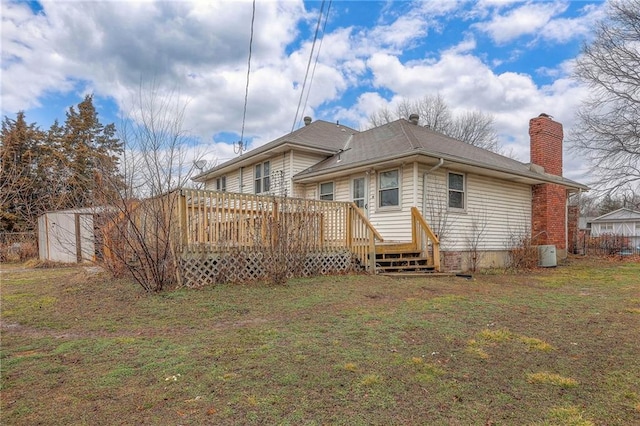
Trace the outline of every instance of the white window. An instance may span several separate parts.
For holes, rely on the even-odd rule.
[[[613,231],[613,223],[604,223],[602,224],[601,225],[601,229],[604,233],[605,232]]]
[[[357,178],[353,179],[352,184],[352,198],[357,207],[363,209],[365,206],[365,178],[363,177],[361,178]]]
[[[378,186],[378,207],[388,207],[399,206],[399,169],[395,169],[379,173],[378,178],[379,185]]]
[[[465,175],[457,173],[450,172],[448,175],[448,207],[454,209],[465,209]]]
[[[325,183],[321,183],[320,186],[320,199],[322,200],[333,201],[334,199],[334,183],[332,182],[327,182]]]
[[[216,189],[217,191],[226,192],[226,176],[222,176],[216,179]]]
[[[255,181],[254,188],[254,193],[258,194],[270,191],[270,165],[269,160],[265,162],[260,164],[255,165],[255,173],[254,177]]]

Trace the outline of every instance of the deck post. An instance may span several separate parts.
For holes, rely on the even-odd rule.
[[[346,207],[345,205],[346,211],[346,246],[350,249],[353,245],[352,222],[352,207],[348,205]]]
[[[375,273],[376,269],[376,259],[375,240],[375,236],[373,231],[372,230],[368,230],[367,235],[368,233],[369,247],[369,272],[371,273]]]
[[[185,246],[188,251],[189,245],[188,237],[189,233],[187,229],[187,211],[186,196],[184,192],[180,191],[178,194],[178,210],[179,230],[180,252],[185,251]]]

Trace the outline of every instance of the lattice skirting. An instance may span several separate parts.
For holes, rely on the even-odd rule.
[[[359,271],[363,269],[351,252],[345,251],[326,253],[310,253],[303,255],[294,253],[274,256],[258,252],[238,251],[240,252],[221,253],[185,254],[181,257],[179,266],[183,285],[190,287],[200,287],[221,282],[238,283],[267,279],[274,274],[283,274],[288,278],[319,275],[340,274],[355,271]]]

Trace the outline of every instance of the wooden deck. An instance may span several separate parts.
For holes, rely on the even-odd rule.
[[[385,244],[383,238],[354,203],[184,189],[167,195],[170,205],[170,232],[179,282],[204,283],[230,279],[241,281],[261,278],[262,274],[276,258],[285,263],[296,263],[303,275],[360,269],[371,273],[390,271],[381,267],[380,257],[409,252],[420,259],[420,267],[436,271],[440,269],[439,242],[416,208],[411,210],[412,240],[405,243]]]

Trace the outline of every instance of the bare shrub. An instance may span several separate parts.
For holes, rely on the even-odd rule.
[[[485,252],[482,248],[482,244],[484,240],[487,230],[487,225],[488,223],[486,211],[482,211],[481,213],[473,216],[470,229],[466,237],[468,251],[466,253],[469,269],[473,272],[477,272],[478,269],[484,258]]]
[[[530,235],[527,231],[523,233],[511,233],[508,237],[505,243],[507,251],[507,268],[518,271],[529,270],[536,268],[538,264],[538,251],[537,246],[532,245],[532,240]]]
[[[265,216],[265,236],[262,240],[263,244],[260,248],[263,258],[267,280],[274,284],[284,284],[288,278],[307,275],[307,263],[315,241],[313,237],[317,219],[316,215],[306,211],[303,204],[287,204],[289,209],[274,215]]]
[[[608,234],[604,234],[597,237],[588,238],[585,242],[586,248],[586,252],[589,254],[602,255],[606,256],[615,255],[628,248],[631,247],[630,239],[624,235]]]
[[[20,262],[23,262],[27,260],[37,258],[38,256],[38,249],[37,245],[35,241],[26,241],[20,244],[19,255]]]

